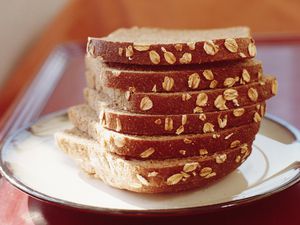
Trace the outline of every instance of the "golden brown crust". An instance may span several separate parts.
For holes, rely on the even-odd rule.
[[[173,136],[146,136],[126,135],[103,128],[99,124],[96,115],[91,115],[88,113],[76,113],[70,110],[69,117],[74,126],[83,132],[87,133],[91,137],[96,140],[110,152],[130,158],[137,158],[141,160],[148,159],[157,159],[180,158],[191,156],[210,155],[215,153],[242,143],[246,143],[254,140],[254,138],[259,129],[259,121],[237,127],[230,128],[217,132],[211,132],[203,134],[193,134]]]
[[[251,82],[256,82],[262,72],[262,68],[261,63],[255,60],[251,60],[235,62],[217,63],[206,65],[196,65],[172,67],[146,66],[141,67],[134,65],[119,65],[102,63],[100,58],[86,57],[86,75],[89,87],[100,90],[104,87],[114,88],[126,91],[130,89],[140,92],[174,92],[193,91],[209,89],[213,80],[217,80],[217,84],[215,88],[221,88],[235,86]],[[211,77],[204,76],[207,71],[211,71],[212,75]],[[166,88],[167,81],[172,82],[171,88]],[[94,83],[88,82],[94,80]]]
[[[222,39],[194,42],[192,49],[189,43],[159,44],[152,44],[148,46],[142,51],[136,50],[134,42],[118,42],[108,41],[104,39],[90,38],[87,47],[87,54],[93,57],[100,56],[104,62],[110,62],[140,65],[171,65],[194,64],[200,64],[209,62],[213,62],[229,60],[235,60],[252,58],[256,55],[256,50],[248,50],[251,49],[255,49],[254,40],[250,37],[243,38],[235,38],[238,48],[236,52],[232,52],[227,49],[225,45],[226,39]],[[164,55],[167,51],[167,56]]]
[[[127,160],[119,156],[107,152],[97,143],[81,133],[72,130],[56,134],[56,142],[59,148],[76,158],[81,157],[77,155],[77,151],[85,151],[91,160],[83,162],[86,164],[90,162],[90,166],[95,173],[94,176],[99,178],[111,186],[136,192],[147,193],[156,193],[180,191],[202,187],[212,183],[217,180],[227,175],[235,169],[250,155],[252,142],[244,143],[240,146],[235,148],[224,150],[210,157],[197,157],[178,159],[173,159],[165,163],[165,161],[155,161],[151,160],[147,161]],[[113,174],[118,173],[117,177]]]
[[[87,102],[93,109],[100,111],[104,104],[108,107],[110,107],[136,113],[149,114],[186,114],[206,112],[216,111],[242,107],[267,100],[276,94],[272,91],[276,78],[268,76],[258,82],[252,83],[245,85],[224,89],[218,89],[196,92],[157,93],[149,93],[133,92],[129,93],[120,91],[115,89],[103,89],[100,95],[96,90],[86,88],[84,91],[84,95]]]

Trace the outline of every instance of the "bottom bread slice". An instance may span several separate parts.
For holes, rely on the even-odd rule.
[[[218,152],[210,156],[202,156],[182,158],[178,158],[161,160],[145,160],[127,159],[109,152],[102,148],[99,143],[92,139],[87,135],[76,128],[56,133],[55,136],[57,146],[77,161],[83,170],[94,177],[99,178],[105,183],[109,185],[120,189],[124,189],[135,192],[146,193],[157,193],[183,191],[195,188],[199,188],[208,185],[221,178],[227,175],[241,165],[250,154],[252,149],[252,142],[247,143],[243,143],[238,147]]]

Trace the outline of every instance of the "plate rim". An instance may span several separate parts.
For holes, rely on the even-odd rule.
[[[2,154],[5,148],[15,136],[16,136],[21,132],[27,129],[38,122],[41,122],[58,116],[62,116],[66,115],[67,111],[66,109],[54,112],[53,112],[39,118],[17,130],[3,140],[0,146],[0,172],[7,181],[15,187],[23,192],[36,199],[44,202],[68,208],[70,208],[88,212],[94,212],[112,215],[141,216],[154,216],[183,215],[197,214],[220,210],[227,208],[231,208],[243,205],[266,198],[287,189],[300,181],[300,172],[292,179],[282,185],[257,195],[248,197],[242,199],[229,201],[210,205],[186,207],[173,209],[124,209],[99,207],[86,205],[64,200],[44,194],[38,191],[33,189],[25,184],[12,174],[7,166],[5,165]],[[300,142],[300,130],[285,120],[281,118],[268,113],[264,117],[280,125],[289,130],[296,140],[294,142]]]

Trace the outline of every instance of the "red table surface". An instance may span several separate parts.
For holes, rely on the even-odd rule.
[[[1,177],[0,180],[0,225],[28,225],[51,224],[66,225],[70,224],[74,225],[81,224],[143,224],[181,224],[185,223],[194,224],[203,224],[207,225],[214,224],[232,225],[239,224],[256,224],[273,225],[277,224],[290,225],[300,225],[300,220],[299,206],[300,202],[300,183],[282,192],[262,200],[246,205],[239,207],[226,209],[221,211],[211,213],[185,216],[153,217],[139,217],[111,216],[98,213],[89,213],[69,208],[65,208],[40,201],[33,198],[15,188]],[[300,75],[300,40],[292,42],[279,42],[275,41],[258,43],[258,58],[262,60],[264,64],[264,70],[266,74],[275,74],[279,82],[279,89],[278,96],[268,102],[268,112],[281,117],[300,129],[300,119],[299,115],[300,109],[299,79]],[[63,76],[46,105],[42,114],[45,114],[83,101],[81,88],[85,85],[84,76],[83,54],[77,54],[71,58],[68,66]]]

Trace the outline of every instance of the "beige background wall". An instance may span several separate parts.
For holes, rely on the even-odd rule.
[[[40,33],[49,22],[53,16],[55,16],[68,0],[0,0],[0,60],[0,86],[2,85],[8,74],[12,71],[15,64],[22,60],[22,56],[26,51],[34,42],[38,38]]]

